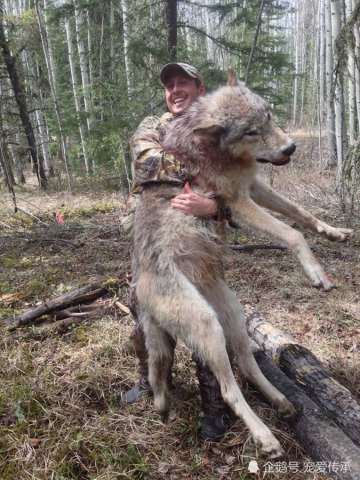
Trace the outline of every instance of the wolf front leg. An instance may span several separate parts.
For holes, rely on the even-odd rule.
[[[312,253],[306,241],[301,233],[272,216],[256,204],[254,201],[247,197],[245,197],[230,205],[233,217],[248,224],[249,226],[265,232],[279,239],[286,244],[289,249],[294,252],[303,267],[305,272],[311,281],[313,286],[329,290],[335,286],[329,279],[321,266]]]
[[[251,198],[258,204],[274,211],[278,212],[295,221],[306,228],[308,228],[314,232],[321,234],[330,240],[341,241],[345,241],[352,235],[353,231],[350,229],[333,227],[318,219],[304,209],[293,202],[274,191],[272,188],[257,178],[251,188]]]

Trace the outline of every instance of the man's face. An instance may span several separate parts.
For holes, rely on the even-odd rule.
[[[175,115],[179,115],[188,108],[199,95],[202,95],[206,92],[203,84],[198,85],[196,80],[184,74],[177,73],[169,77],[165,85],[165,98],[167,106],[170,112]]]

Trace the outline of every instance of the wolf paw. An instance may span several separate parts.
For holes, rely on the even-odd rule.
[[[324,271],[320,265],[312,265],[307,271],[310,278],[313,286],[316,288],[324,289],[325,291],[329,291],[334,288],[336,288],[335,284],[331,281]]]
[[[286,419],[290,419],[296,416],[297,415],[297,411],[294,406],[290,401],[285,398],[278,406],[278,411],[279,415]]]
[[[352,236],[353,232],[353,230],[352,229],[342,228],[336,228],[329,225],[323,222],[319,222],[316,228],[318,233],[322,234],[324,236],[330,240],[335,241],[344,241],[348,239]]]
[[[262,455],[263,455],[270,459],[275,459],[283,456],[284,452],[279,442],[269,430],[269,431],[256,438],[255,437],[255,442],[259,447]]]

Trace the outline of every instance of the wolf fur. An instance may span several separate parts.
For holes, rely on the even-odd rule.
[[[180,192],[177,186],[154,184],[146,188],[135,214],[134,248],[138,261],[138,277],[136,291],[139,303],[149,357],[149,379],[154,395],[155,406],[165,419],[169,410],[167,383],[173,356],[173,345],[171,338],[180,339],[204,360],[218,380],[224,400],[248,427],[260,449],[272,458],[282,454],[281,446],[269,429],[248,406],[234,377],[228,354],[234,358],[244,376],[257,386],[260,390],[281,413],[291,416],[294,412],[292,404],[263,376],[252,354],[246,329],[244,313],[235,295],[224,282],[222,259],[222,246],[211,221],[186,215],[170,207],[170,200]],[[274,204],[275,210],[285,213],[290,210],[298,221],[318,230],[323,227],[313,217],[278,195],[256,179],[257,160],[281,164],[286,163],[295,148],[293,142],[274,124],[267,103],[242,85],[236,85],[224,87],[209,95],[200,98],[180,117],[171,123],[164,141],[164,148],[182,159],[193,180],[192,185],[200,188],[202,192],[214,192],[230,206],[234,218],[278,237],[296,254],[313,284],[329,289],[331,284],[300,233],[274,218],[254,202],[253,198],[261,205]],[[330,227],[329,234],[337,238],[348,235]]]

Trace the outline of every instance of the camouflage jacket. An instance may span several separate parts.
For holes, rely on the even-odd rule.
[[[132,160],[133,188],[127,203],[127,208],[128,214],[122,221],[123,228],[130,234],[132,231],[135,210],[138,199],[138,195],[147,184],[158,182],[170,183],[183,186],[187,180],[191,182],[191,177],[180,162],[171,154],[164,152],[161,143],[163,137],[168,123],[174,118],[172,114],[168,112],[159,117],[151,116],[145,118],[141,123],[132,137],[130,141]],[[212,192],[207,192],[206,197],[216,199],[218,207],[218,214],[212,219],[220,221],[231,219],[231,211],[225,204],[222,199],[218,197]]]
[[[187,179],[186,171],[178,160],[171,154],[164,152],[160,142],[165,132],[166,126],[173,118],[172,114],[168,112],[159,117],[151,116],[145,118],[139,126],[130,141],[132,155],[133,179],[133,193],[141,192],[142,188],[147,184],[155,182],[163,182],[183,185]]]

